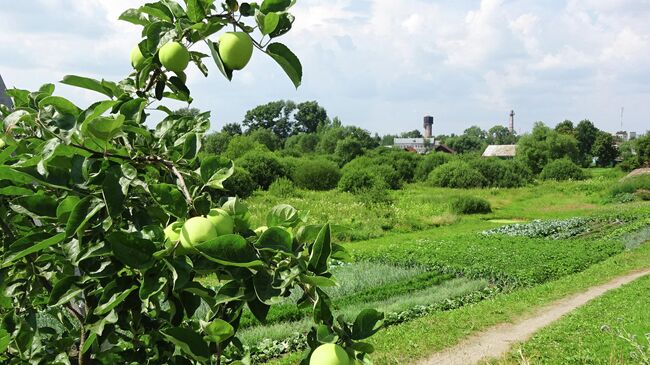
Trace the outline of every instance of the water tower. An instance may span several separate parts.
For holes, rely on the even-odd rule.
[[[431,116],[425,116],[424,119],[424,138],[431,138],[432,136],[432,129],[434,118]]]

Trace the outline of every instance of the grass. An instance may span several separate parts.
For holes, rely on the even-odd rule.
[[[483,280],[474,280],[461,278],[446,281],[438,285],[430,286],[425,289],[393,296],[387,299],[370,301],[340,307],[336,312],[336,316],[341,315],[352,321],[362,308],[373,308],[385,312],[401,312],[419,305],[427,305],[462,296],[487,287],[487,282]],[[257,344],[266,339],[275,340],[282,340],[297,332],[306,332],[313,323],[309,317],[296,321],[275,323],[270,325],[252,327],[241,330],[239,336],[243,343],[251,345]]]
[[[594,300],[551,325],[543,329],[524,344],[514,346],[512,352],[503,359],[489,361],[490,364],[519,364],[522,358],[532,364],[565,364],[569,363],[592,364],[620,364],[645,363],[640,361],[642,354],[646,356],[645,364],[649,364],[650,352],[647,335],[650,334],[650,296],[638,294],[643,293],[650,293],[650,277],[646,276]],[[636,343],[645,349],[636,348],[629,340],[636,335]]]
[[[469,195],[488,200],[495,211],[491,214],[481,216],[482,218],[511,220],[558,219],[588,214],[595,208],[600,208],[604,201],[608,190],[619,178],[619,173],[604,170],[592,169],[596,171],[594,178],[584,181],[546,182],[515,189],[463,189],[433,188],[420,183],[408,184],[398,191],[388,191],[394,203],[386,207],[374,208],[369,209],[352,194],[334,190],[321,192],[300,190],[297,195],[286,198],[277,197],[267,192],[257,192],[247,200],[255,225],[264,225],[265,213],[273,206],[284,202],[304,211],[309,211],[308,222],[332,222],[349,228],[346,232],[338,234],[338,238],[345,241],[359,241],[399,233],[406,233],[430,229],[435,227],[453,225],[461,221],[459,217],[449,212],[449,203],[452,198]]]
[[[503,322],[511,322],[524,315],[532,313],[537,308],[564,297],[578,292],[595,285],[601,284],[619,276],[640,268],[650,267],[650,245],[643,245],[638,248],[609,258],[588,268],[582,272],[566,276],[557,280],[529,288],[524,288],[455,310],[436,313],[380,331],[369,341],[375,346],[376,352],[371,356],[375,364],[400,364],[411,363],[432,353],[453,345],[469,335]],[[294,364],[300,358],[300,354],[293,354],[284,358],[275,360],[272,364]]]

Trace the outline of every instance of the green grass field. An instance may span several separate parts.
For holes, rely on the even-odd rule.
[[[354,195],[337,191],[317,192],[301,191],[287,202],[299,209],[310,209],[307,220],[311,222],[328,221],[344,227],[337,234],[353,257],[353,263],[336,263],[333,272],[341,286],[328,289],[338,314],[351,318],[362,308],[376,308],[386,313],[388,326],[370,340],[377,350],[372,356],[375,364],[404,364],[453,344],[468,334],[527,313],[539,306],[637,268],[650,266],[650,247],[641,244],[650,238],[650,206],[647,202],[613,203],[608,200],[610,188],[622,175],[611,169],[591,169],[591,179],[585,181],[545,182],[514,189],[477,189],[463,190],[428,187],[420,184],[406,185],[403,190],[390,192],[394,203],[388,206],[366,207]],[[304,346],[304,334],[308,330],[310,309],[298,309],[295,303],[300,294],[294,293],[287,301],[272,308],[265,323],[260,323],[247,312],[242,318],[241,340],[251,349],[253,362],[296,363]],[[449,201],[464,194],[489,200],[493,213],[473,215],[456,215],[449,212]],[[286,199],[277,198],[267,193],[259,192],[248,200],[255,222],[263,222],[262,212]],[[538,360],[551,341],[525,344],[524,350]],[[213,278],[206,278],[207,283],[216,284]],[[516,361],[511,357],[502,361]]]

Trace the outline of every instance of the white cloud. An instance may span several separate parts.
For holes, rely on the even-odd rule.
[[[232,83],[225,82],[212,66],[210,79],[203,79],[198,72],[189,72],[189,82],[198,107],[216,110],[217,124],[240,120],[246,109],[274,98],[317,99],[325,105],[332,115],[341,115],[344,121],[382,132],[418,128],[421,114],[432,113],[437,116],[437,132],[462,131],[469,121],[489,124],[514,107],[524,127],[541,118],[552,124],[566,118],[581,119],[589,114],[602,128],[615,127],[610,117],[613,109],[626,105],[626,120],[640,131],[644,127],[650,106],[640,101],[650,98],[650,21],[650,2],[634,0],[569,0],[550,2],[483,0],[479,2],[444,2],[425,0],[299,0],[293,10],[296,17],[292,32],[280,40],[300,55],[305,73],[302,88],[295,92],[278,66],[262,54],[256,54],[247,70],[237,73]],[[0,38],[0,54],[12,56],[0,58],[0,72],[8,84],[32,88],[70,73],[117,79],[129,72],[128,51],[140,38],[139,27],[116,20],[123,10],[143,3],[135,0],[36,0],[29,2],[12,2],[0,16],[0,34],[11,35]],[[86,101],[91,96],[64,88],[64,92]]]

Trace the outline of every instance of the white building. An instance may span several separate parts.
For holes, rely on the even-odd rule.
[[[435,142],[434,138],[394,138],[394,148],[408,150],[415,150],[417,153],[424,154],[434,146]]]

